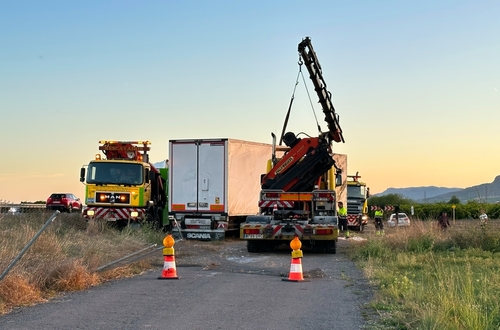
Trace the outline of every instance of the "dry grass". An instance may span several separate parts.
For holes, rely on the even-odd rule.
[[[28,282],[27,278],[17,274],[12,274],[3,279],[0,283],[0,313],[4,314],[10,310],[13,306],[25,306],[44,301],[43,295],[38,287]]]
[[[0,313],[6,313],[15,307],[30,305],[45,301],[63,292],[83,290],[109,280],[134,275],[157,266],[156,257],[149,256],[138,261],[109,267],[97,273],[98,268],[144,248],[154,243],[160,244],[164,236],[161,232],[154,232],[146,228],[119,231],[98,223],[88,224],[77,214],[60,214],[46,229],[0,282]],[[13,216],[1,216],[0,221],[0,257],[0,272],[4,272],[50,217],[51,213],[38,213]]]

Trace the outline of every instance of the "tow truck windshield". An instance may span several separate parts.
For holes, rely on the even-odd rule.
[[[89,184],[106,184],[129,185],[142,185],[144,178],[144,172],[142,164],[134,164],[118,162],[92,162],[89,164],[86,181]]]
[[[348,188],[348,198],[357,198],[364,199],[366,196],[366,187],[361,185],[357,186],[358,185],[348,185],[347,190]]]

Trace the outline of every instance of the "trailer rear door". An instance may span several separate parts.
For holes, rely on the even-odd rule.
[[[227,140],[182,140],[170,141],[170,195],[169,200],[171,212],[201,212],[205,213],[214,212],[225,212],[226,207],[225,203],[226,199],[226,186]]]

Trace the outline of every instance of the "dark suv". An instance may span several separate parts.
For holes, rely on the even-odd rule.
[[[82,204],[79,198],[77,198],[74,194],[70,193],[54,193],[46,200],[46,210],[59,210],[63,212],[68,212],[70,213],[74,211],[82,212]]]

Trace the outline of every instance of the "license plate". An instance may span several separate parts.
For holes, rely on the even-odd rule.
[[[259,239],[263,238],[263,234],[244,234],[244,238],[253,239]]]

